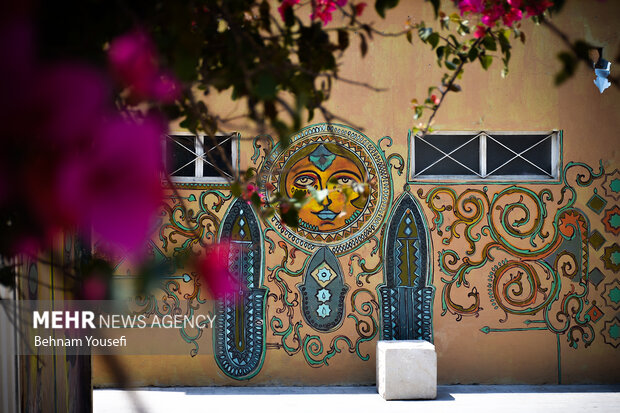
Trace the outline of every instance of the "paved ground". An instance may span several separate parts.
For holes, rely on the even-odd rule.
[[[507,413],[511,412],[528,413],[532,412],[557,413],[578,412],[582,413],[597,412],[620,413],[620,386],[559,386],[555,385],[537,386],[514,385],[510,386],[470,386],[459,385],[455,386],[438,386],[438,398],[432,401],[385,401],[376,392],[375,387],[297,387],[159,388],[147,388],[128,391],[103,389],[94,391],[94,413],[115,413],[138,412],[135,399],[141,404],[145,413],[179,413],[188,411],[205,412],[243,412],[258,413],[275,411],[298,413],[303,412],[324,413],[335,412],[339,413],[352,412],[360,413],[373,412],[422,412],[426,413],[445,412]]]

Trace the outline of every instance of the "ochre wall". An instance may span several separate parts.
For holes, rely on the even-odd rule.
[[[619,338],[620,304],[612,290],[620,285],[618,230],[603,221],[606,215],[613,217],[620,200],[610,182],[620,178],[619,91],[612,86],[601,95],[593,83],[594,72],[582,64],[573,77],[559,88],[552,83],[560,64],[555,55],[565,47],[548,29],[528,23],[523,25],[527,44],[514,43],[509,77],[500,78],[501,63],[495,62],[487,73],[478,65],[469,66],[460,83],[463,92],[450,94],[436,117],[434,128],[443,130],[538,131],[563,130],[562,154],[565,182],[542,184],[511,182],[495,184],[448,184],[410,182],[409,191],[422,209],[430,235],[429,260],[434,291],[433,312],[433,339],[438,355],[439,383],[560,383],[617,382],[620,378]],[[312,358],[303,356],[303,344],[288,337],[289,352],[281,348],[282,339],[267,328],[265,358],[259,372],[249,380],[233,380],[221,372],[211,355],[188,356],[135,356],[122,358],[135,385],[288,385],[369,384],[374,382],[374,345],[381,332],[376,330],[372,340],[359,344],[359,354],[348,352],[346,343],[340,342],[339,351],[327,358],[331,341],[336,336],[347,336],[354,345],[361,335],[356,332],[350,300],[357,289],[364,288],[373,293],[358,298],[371,304],[375,321],[380,321],[376,287],[384,281],[381,269],[357,285],[355,276],[362,271],[358,260],[346,254],[338,258],[349,287],[344,325],[332,333],[319,333],[303,324],[299,337],[319,335],[325,348]],[[407,159],[407,133],[413,123],[410,99],[425,97],[428,86],[439,84],[441,73],[428,46],[390,37],[372,40],[368,56],[362,58],[357,47],[347,51],[340,75],[389,89],[381,93],[337,81],[328,107],[352,125],[376,143],[385,135],[394,140],[392,147],[384,147],[386,157],[395,152]],[[545,309],[524,316],[495,309],[488,292],[489,274],[500,261],[544,261],[546,246],[558,241],[555,251],[565,251],[562,235],[577,241],[587,261],[584,273],[572,279],[558,271],[557,276],[562,285],[545,318]],[[466,274],[464,285],[452,287],[451,295],[443,296],[453,269],[464,263],[463,258],[482,261],[484,248],[494,243],[488,230],[482,228],[498,219],[500,211],[496,207],[519,203],[520,196],[534,219],[542,221],[542,232],[550,235],[537,240],[538,256],[530,259],[514,254],[512,248],[525,248],[531,240],[509,239],[507,248],[494,249],[490,258]],[[562,12],[552,20],[573,39],[581,38],[604,47],[605,58],[612,60],[620,46],[616,18],[620,11],[620,3],[569,1]],[[376,18],[378,29],[394,32],[401,30],[407,19],[431,21],[431,7],[421,1],[404,1],[382,21]],[[287,284],[294,295],[300,277],[284,273],[279,281],[269,277],[271,271],[265,269],[263,285],[276,295],[267,299],[266,323],[278,314],[275,309],[282,307],[278,285]],[[292,248],[262,223],[263,233],[274,241],[274,251],[265,253],[266,269],[279,265]],[[465,230],[470,213],[459,202],[472,196],[481,201],[482,220],[470,227],[476,250],[470,254]],[[372,254],[374,240],[353,253],[365,258],[367,269],[382,263],[380,254]],[[114,385],[100,358],[94,358],[94,385]],[[406,172],[399,176],[392,168],[392,209],[406,183]],[[225,94],[215,99],[227,114],[243,113],[244,103],[230,102]],[[552,289],[544,271],[539,274],[541,287],[529,308],[545,300],[544,288]],[[299,271],[308,255],[297,249],[294,263],[288,255],[289,272]],[[448,269],[440,267],[440,255],[449,249],[460,256]],[[214,215],[209,222],[218,223],[233,200],[224,200],[220,211],[212,211],[213,195],[207,206]],[[252,142],[243,140],[241,167],[251,166]],[[596,192],[607,203],[598,213],[586,205]],[[246,138],[256,131],[244,124],[228,125]],[[299,305],[290,305],[291,322],[303,321]],[[589,239],[595,229],[606,241],[596,248]],[[523,208],[508,216],[513,224],[526,216]],[[182,189],[183,197],[194,193],[197,199],[206,189]],[[462,223],[447,229],[456,219],[455,210],[466,216]],[[605,277],[596,284],[590,278],[596,268]],[[443,306],[447,296],[464,308]],[[478,295],[480,310],[466,310]],[[493,204],[493,197],[510,191],[512,184],[518,187]],[[569,221],[584,232],[570,234]],[[586,315],[595,305],[602,317]],[[546,207],[546,215],[536,211],[537,201]],[[433,223],[440,213],[444,217],[441,227]],[[188,206],[195,211],[200,208],[197,200]],[[436,209],[448,205],[454,208],[440,212]],[[324,361],[313,367],[310,358]],[[612,62],[612,75],[619,67]],[[570,326],[560,328],[568,318]],[[572,161],[580,164],[566,168]]]

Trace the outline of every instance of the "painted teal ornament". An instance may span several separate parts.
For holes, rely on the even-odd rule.
[[[344,300],[349,287],[345,284],[342,270],[336,257],[328,247],[322,247],[312,256],[306,271],[303,283],[297,285],[302,297],[302,313],[306,322],[316,330],[324,332],[333,330],[342,323],[344,316]]]
[[[336,157],[336,155],[332,153],[321,143],[309,156],[310,161],[318,168],[322,171],[324,171],[332,164]]]
[[[405,192],[397,202],[392,214],[385,236],[385,283],[378,289],[380,297],[382,322],[382,340],[426,340],[432,342],[433,338],[432,329],[432,305],[434,289],[429,282],[428,239],[423,215],[417,203],[409,193]]]
[[[263,257],[261,232],[258,220],[251,206],[244,199],[237,199],[227,211],[220,228],[219,240],[229,240],[228,262],[230,270],[247,289],[241,294],[228,295],[217,301],[215,307],[216,319],[214,325],[214,354],[217,364],[226,375],[237,380],[249,379],[259,372],[263,364],[265,353],[265,303],[268,290],[262,286]]]

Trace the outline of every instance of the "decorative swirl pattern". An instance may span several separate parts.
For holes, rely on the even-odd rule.
[[[458,322],[465,316],[478,316],[483,309],[477,286],[469,284],[468,276],[494,261],[496,256],[504,259],[489,274],[489,294],[492,307],[503,312],[505,316],[498,321],[506,322],[509,315],[523,316],[541,314],[547,330],[557,334],[566,334],[569,345],[576,348],[580,340],[587,348],[595,338],[590,316],[586,314],[588,287],[588,246],[589,224],[584,213],[574,207],[577,197],[575,189],[566,176],[575,176],[576,186],[586,187],[604,174],[602,165],[597,173],[587,165],[571,162],[565,167],[560,199],[556,204],[551,189],[543,189],[538,192],[519,186],[510,186],[490,196],[488,189],[467,189],[459,194],[452,188],[444,187],[433,188],[425,194],[421,188],[417,196],[425,201],[433,215],[431,230],[442,236],[443,245],[451,245],[456,238],[464,237],[470,247],[463,254],[453,249],[438,250],[438,264],[442,274],[442,315],[452,313]],[[486,333],[499,330],[485,327],[481,330]],[[573,169],[584,172],[572,173]]]
[[[174,247],[174,255],[186,250],[191,250],[193,246],[198,246],[203,247],[209,243],[215,241],[217,229],[219,228],[220,220],[216,214],[221,209],[224,204],[232,198],[232,194],[226,194],[218,190],[213,189],[204,191],[200,194],[198,201],[198,210],[194,213],[194,209],[188,209],[187,205],[181,200],[175,197],[179,202],[172,206],[164,205],[163,216],[167,216],[169,222],[161,226],[159,232],[159,239],[161,240],[163,250],[167,252],[169,244],[177,244],[182,240],[181,246]],[[209,197],[214,197],[213,204],[209,208],[208,201]]]
[[[447,236],[442,239],[442,243],[446,245],[450,244],[454,239],[464,236],[470,247],[467,253],[471,255],[475,253],[476,249],[476,243],[480,240],[482,236],[480,232],[475,232],[474,229],[482,220],[489,208],[489,201],[485,186],[484,190],[471,189],[467,190],[457,196],[455,189],[444,187],[439,187],[430,191],[424,197],[422,188],[418,190],[418,196],[426,201],[434,215],[432,223],[431,231],[436,231],[438,235],[442,236],[445,230]],[[445,221],[444,212],[449,212],[452,211],[455,219],[442,230]],[[461,227],[463,227],[462,233],[456,230]]]
[[[375,299],[375,296],[369,289],[361,288],[354,291],[351,295],[351,305],[353,312],[346,317],[355,320],[355,328],[358,336],[354,343],[349,337],[343,335],[339,335],[333,338],[330,343],[329,349],[325,351],[323,343],[320,337],[316,335],[305,335],[303,342],[303,353],[308,364],[312,367],[320,367],[329,365],[329,360],[338,353],[346,349],[349,353],[356,354],[362,361],[367,361],[370,357],[369,353],[362,354],[360,348],[361,344],[373,340],[377,334],[378,330],[378,324],[377,319],[374,314],[380,309]],[[358,298],[362,295],[370,296],[366,300],[358,303]],[[338,343],[344,343],[347,347],[340,348]],[[366,316],[368,320],[361,319]]]

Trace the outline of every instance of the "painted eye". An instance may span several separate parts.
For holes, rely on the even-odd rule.
[[[337,177],[336,180],[335,180],[338,185],[351,185],[357,181],[353,178],[348,176],[339,176],[341,177]]]
[[[296,186],[302,188],[306,187],[307,186],[313,186],[316,180],[315,178],[309,175],[303,175],[298,177],[294,180],[295,187]]]

